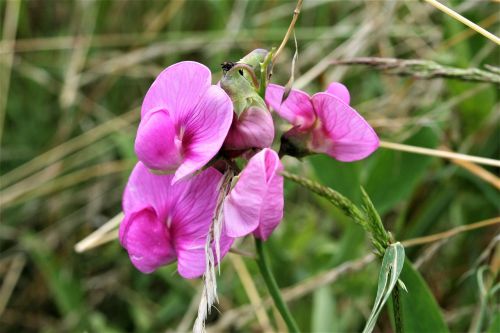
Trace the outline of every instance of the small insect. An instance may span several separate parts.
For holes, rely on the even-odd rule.
[[[221,66],[222,69],[224,74],[225,74],[236,65],[237,65],[237,62],[226,62],[226,61],[222,63]],[[243,70],[239,70],[239,72],[242,76],[243,74]]]

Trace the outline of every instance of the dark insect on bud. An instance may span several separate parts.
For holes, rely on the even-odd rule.
[[[224,74],[225,74],[238,63],[234,62],[226,62],[226,61],[222,63],[221,66],[222,69]],[[243,71],[241,70],[239,70],[239,72],[242,76],[243,75]]]

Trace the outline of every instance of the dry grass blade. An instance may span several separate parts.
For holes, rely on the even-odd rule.
[[[452,159],[453,163],[467,170],[478,177],[494,186],[498,190],[500,190],[500,178],[496,176],[496,175],[473,163],[468,161],[456,159]]]
[[[51,149],[44,153],[39,155],[31,160],[2,176],[2,188],[26,177],[30,174],[45,167],[54,162],[78,150],[115,131],[118,131],[123,128],[130,125],[130,123],[139,118],[138,108],[136,108],[118,117],[112,119],[95,127],[79,136],[67,141],[60,145]]]
[[[262,301],[251,275],[248,270],[243,260],[240,256],[234,255],[229,255],[229,258],[234,267],[250,301],[252,305],[259,323],[261,327],[264,332],[275,332],[272,326],[266,311],[258,306]]]
[[[449,238],[461,233],[477,229],[495,225],[500,224],[500,217],[493,218],[477,222],[465,225],[462,225],[443,232],[427,236],[420,237],[407,240],[401,242],[405,247],[409,247],[433,242],[438,241],[445,238]]]
[[[457,160],[468,161],[480,164],[488,165],[496,167],[500,167],[500,160],[493,159],[480,157],[458,153],[446,151],[427,148],[419,147],[408,145],[383,141],[380,141],[380,147],[394,150],[408,152],[412,153],[438,157],[448,159]]]
[[[12,52],[17,31],[21,2],[20,0],[13,0],[6,3],[5,18],[3,28],[3,41],[2,48],[0,48],[0,53],[7,53],[7,55],[0,57],[0,144],[2,140],[4,124],[6,114],[6,110],[9,88],[10,83],[11,71],[14,55]]]
[[[129,169],[132,165],[130,161],[113,161],[91,166],[88,168],[79,170],[60,177],[30,191],[26,191],[22,188],[13,190],[7,189],[0,193],[0,206],[4,206],[18,204],[32,198],[50,194],[51,193],[62,190],[96,177],[108,176],[111,174],[118,173]]]
[[[489,32],[456,12],[435,0],[425,0],[425,1],[448,15],[453,18],[466,25],[480,34],[492,41],[498,45],[500,45],[500,38]]]
[[[4,279],[2,286],[0,290],[0,317],[1,317],[5,309],[15,287],[26,262],[26,258],[24,254],[18,254],[13,257],[11,265]]]
[[[103,225],[88,236],[79,242],[75,246],[75,252],[81,253],[108,242],[112,240],[109,235],[114,235],[113,240],[117,238],[118,234],[116,230],[123,219],[124,215],[123,212],[121,212],[115,216]]]

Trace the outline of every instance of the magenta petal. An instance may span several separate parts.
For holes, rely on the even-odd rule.
[[[160,220],[153,209],[144,209],[136,213],[126,214],[124,219],[120,226],[119,234],[121,243],[127,251],[134,266],[143,273],[150,273],[158,268],[175,260],[175,253],[170,241],[168,231],[164,222]]]
[[[234,116],[232,124],[224,143],[224,148],[230,150],[243,150],[253,148],[263,148],[270,147],[274,138],[274,128],[272,116],[268,111],[255,107],[251,107],[243,112],[239,117]]]
[[[280,202],[274,201],[278,192],[274,192],[275,189],[271,190],[269,186],[280,186],[279,180],[274,179],[281,176],[275,174],[279,169],[281,164],[275,151],[266,148],[251,158],[247,165],[240,175],[236,184],[224,202],[224,216],[226,232],[231,237],[242,237],[252,232],[258,228],[260,223],[265,224],[262,235],[267,235],[267,229],[274,229],[277,215],[279,215],[273,207],[279,208]],[[265,202],[266,199],[274,202]],[[283,199],[281,196],[281,209]]]
[[[328,87],[326,91],[325,92],[333,95],[341,100],[348,105],[349,105],[350,101],[350,94],[346,86],[338,82],[332,82]]]
[[[143,118],[140,123],[135,143],[135,151],[138,157],[148,168],[165,171],[175,171],[182,161],[182,142],[178,139],[173,122],[167,111],[161,110],[148,112]]]
[[[130,176],[124,192],[122,205],[125,214],[136,212],[145,208],[151,207],[156,213],[161,220],[166,221],[171,206],[175,199],[172,186],[170,185],[173,175],[160,175],[152,174],[142,162],[138,162],[134,168]],[[186,189],[189,183],[186,182],[175,187],[175,190],[180,192]]]
[[[301,130],[306,130],[310,128],[315,121],[316,117],[308,94],[302,91],[294,89],[290,92],[290,94],[283,104],[281,104],[283,93],[284,95],[284,87],[273,84],[269,84],[266,90],[265,102],[270,106],[283,118],[295,126],[300,126]]]
[[[205,271],[206,260],[205,257],[205,246],[215,210],[219,186],[222,176],[217,170],[211,168],[189,180],[189,188],[182,192],[177,194],[178,198],[173,209],[173,215],[170,216],[172,233],[178,258],[178,268],[179,274],[185,278],[195,278],[201,276]],[[225,255],[229,249],[232,243],[232,238],[225,237],[221,239],[221,256]],[[186,182],[182,182],[175,185],[181,184]]]
[[[283,170],[283,166],[276,152],[268,150],[265,157],[267,184],[267,192],[264,197],[263,203],[261,208],[260,215],[259,226],[254,232],[255,237],[265,240],[267,240],[271,234],[281,221],[283,217],[284,203],[283,182],[283,177],[281,173]]]
[[[152,110],[162,109],[169,111],[175,123],[193,110],[205,92],[211,86],[211,74],[209,69],[202,64],[191,61],[185,61],[174,64],[168,67],[159,74],[148,91],[144,99],[141,110],[141,117]]]
[[[155,175],[148,170],[143,163],[139,162],[133,170],[126,187],[123,199],[123,207],[125,218],[120,227],[120,239],[123,246],[128,250],[133,262],[141,271],[149,272],[161,265],[169,263],[177,257],[179,273],[184,277],[191,278],[201,276],[204,271],[205,259],[204,248],[207,236],[211,225],[216,203],[217,194],[222,175],[217,170],[210,168],[186,181],[176,183],[172,185],[173,175]],[[221,256],[225,255],[229,249],[233,240],[224,236],[221,240]],[[161,250],[165,251],[163,256]]]
[[[321,125],[313,131],[313,136],[312,149],[317,152],[325,153],[340,161],[347,162],[359,160],[368,156],[377,149],[379,142],[378,136],[370,125],[355,110],[338,98],[328,93],[317,93],[312,98],[312,102],[319,119]]]
[[[195,109],[191,112],[190,117],[183,119],[180,123],[181,128],[179,128],[184,150],[184,160],[177,170],[173,181],[175,182],[200,169],[212,159],[220,149],[226,137],[232,122],[233,114],[233,105],[228,95],[219,87],[214,85],[209,87],[200,100]]]

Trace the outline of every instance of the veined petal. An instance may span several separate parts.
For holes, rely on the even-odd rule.
[[[350,94],[346,86],[341,83],[337,82],[332,82],[328,87],[326,91],[324,92],[331,94],[336,97],[343,101],[345,104],[349,105],[350,101]]]
[[[138,157],[148,168],[157,170],[168,171],[175,171],[182,161],[182,143],[178,137],[173,123],[168,111],[162,110],[148,112],[141,120],[138,130],[135,143],[135,151]]]
[[[215,212],[217,197],[222,174],[213,168],[209,168],[200,174],[194,177],[189,180],[189,187],[181,193],[177,193],[178,197],[174,207],[172,207],[171,224],[171,230],[173,237],[178,260],[178,268],[179,274],[185,278],[195,278],[201,276],[205,271],[206,263],[205,246]],[[229,249],[232,243],[232,239],[228,237],[221,237],[221,256],[225,255]]]
[[[162,266],[175,261],[176,255],[170,241],[170,236],[165,224],[158,217],[153,209],[146,208],[137,212],[130,213],[126,213],[125,217],[120,226],[119,235],[120,241],[122,245],[127,251],[134,266],[143,273],[150,273]]]
[[[175,200],[175,196],[171,185],[170,185],[173,175],[160,175],[152,174],[142,162],[138,162],[134,168],[130,176],[124,192],[122,204],[125,214],[139,211],[145,208],[152,208],[155,212],[160,220],[166,221],[169,210]],[[175,189],[179,192],[187,188],[189,183],[181,183]]]
[[[254,232],[255,237],[265,240],[267,240],[273,231],[274,231],[281,221],[283,217],[284,204],[283,181],[283,177],[280,172],[283,171],[283,166],[277,153],[272,150],[267,150],[265,153],[266,175],[267,181],[267,192],[264,197],[260,213],[259,224],[258,228]]]
[[[274,229],[281,219],[283,205],[282,190],[282,178],[280,183],[278,171],[281,167],[281,163],[277,154],[270,149],[266,148],[251,158],[247,165],[240,175],[236,184],[229,194],[224,203],[224,214],[226,233],[231,237],[242,237],[256,230],[259,226],[259,224],[263,224],[263,229],[256,232],[265,239],[270,233]],[[277,198],[279,194],[279,188],[270,189],[271,186],[281,187],[281,199]],[[265,202],[270,199],[273,202]],[[281,206],[281,214],[279,211]]]
[[[197,62],[189,61],[183,61],[170,66],[161,72],[150,87],[144,99],[141,110],[141,117],[152,110],[163,109],[169,111],[175,123],[178,123],[179,119],[185,119],[194,110],[199,101],[211,84],[211,71],[205,66]]]
[[[269,84],[266,90],[265,102],[270,106],[283,118],[295,126],[299,126],[301,130],[307,130],[314,124],[316,117],[309,95],[301,90],[292,89],[287,99],[281,104],[282,99],[284,92],[284,87],[273,84]]]
[[[263,148],[270,147],[274,138],[274,129],[273,120],[271,114],[266,110],[261,109],[257,107],[251,107],[246,110],[238,117],[234,116],[232,124],[224,143],[224,148],[230,150],[243,150],[253,148]]]
[[[230,128],[233,116],[232,103],[228,95],[219,87],[214,85],[207,89],[189,118],[185,118],[180,124],[181,128],[179,129],[183,147],[184,159],[175,174],[173,182],[180,180],[200,169],[212,159],[220,149],[225,139]]]
[[[317,152],[322,152],[331,156],[340,161],[347,162],[359,160],[368,156],[377,149],[379,142],[378,136],[370,125],[355,110],[338,98],[328,93],[317,93],[312,98],[313,105],[320,122],[320,126],[313,131],[313,136],[312,149]]]
[[[123,201],[123,209],[125,213],[125,218],[120,227],[120,239],[123,245],[128,250],[134,264],[143,272],[150,272],[161,265],[167,264],[177,258],[179,274],[186,278],[194,278],[202,275],[205,269],[205,244],[214,214],[219,185],[222,177],[221,173],[214,169],[210,168],[186,181],[176,183],[172,185],[173,175],[154,175],[145,167],[143,163],[139,162],[132,172],[125,190]],[[231,246],[233,239],[224,235],[220,241],[221,257],[225,255]],[[166,253],[161,252],[162,247]]]

